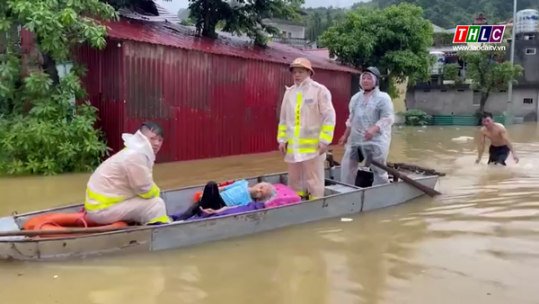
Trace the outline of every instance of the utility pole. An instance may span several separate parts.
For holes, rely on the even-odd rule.
[[[510,57],[510,61],[513,66],[514,64],[515,47],[516,31],[516,24],[517,0],[513,0],[513,22],[511,44]],[[511,80],[508,85],[508,99],[506,115],[507,115],[506,120],[506,124],[512,124],[513,122],[513,80]],[[511,121],[507,123],[507,118],[511,119]]]

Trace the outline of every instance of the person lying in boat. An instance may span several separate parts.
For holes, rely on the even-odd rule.
[[[213,214],[220,214],[233,211],[226,211],[234,208],[233,213],[238,213],[245,209],[245,211],[256,210],[260,205],[270,201],[277,196],[277,192],[272,184],[265,182],[259,183],[252,187],[249,187],[247,180],[241,180],[220,188],[215,182],[208,182],[203,191],[201,199],[188,208],[184,213],[170,216],[175,221],[179,221],[186,220],[194,216],[204,217]]]
[[[100,224],[109,224],[117,222],[134,222],[142,224],[152,224],[169,223],[170,220],[167,215],[165,203],[160,197],[160,190],[154,182],[152,171],[155,160],[155,156],[159,151],[163,142],[163,129],[156,123],[148,122],[143,124],[135,134],[122,134],[125,148],[103,162],[91,176],[88,182],[86,191],[85,208],[87,218],[93,222]]]

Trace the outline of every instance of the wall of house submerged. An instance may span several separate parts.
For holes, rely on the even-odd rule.
[[[286,65],[218,55],[143,43],[125,41],[111,43],[103,53],[84,48],[77,52],[78,57],[88,65],[88,73],[85,81],[91,102],[99,109],[101,124],[106,134],[109,145],[115,152],[122,147],[121,132],[135,132],[143,121],[152,120],[163,124],[167,138],[157,160],[162,162],[219,157],[233,155],[257,153],[277,150],[276,135],[280,106],[286,86],[292,84],[291,76]],[[322,70],[316,70],[315,80],[327,86],[332,93],[338,119],[336,138],[344,132],[344,123],[351,91],[351,75],[347,73]]]

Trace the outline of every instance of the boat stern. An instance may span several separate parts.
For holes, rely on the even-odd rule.
[[[18,225],[14,217],[12,216],[9,216],[5,217],[0,217],[0,234],[8,232],[16,231],[20,231],[20,227]],[[24,236],[10,236],[8,237],[0,237],[0,242],[11,241],[19,240],[24,239]]]

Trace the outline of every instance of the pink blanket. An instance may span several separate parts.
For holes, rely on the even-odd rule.
[[[266,203],[266,208],[270,208],[288,205],[297,203],[301,202],[301,197],[291,189],[288,187],[282,184],[275,184],[274,186],[277,192],[277,196],[273,199],[270,202]]]

